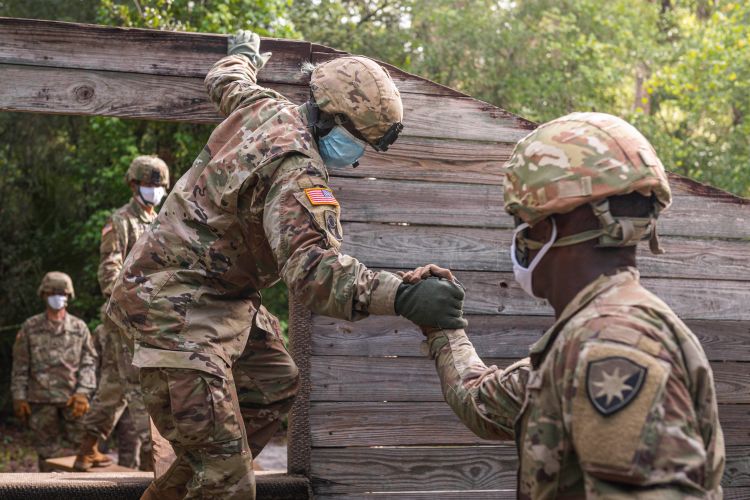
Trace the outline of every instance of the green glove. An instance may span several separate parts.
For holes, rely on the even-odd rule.
[[[397,313],[418,325],[443,329],[458,329],[465,328],[468,323],[463,317],[462,307],[465,293],[463,289],[452,281],[436,278],[427,278],[413,285],[404,283],[399,286],[395,301],[395,309]]]
[[[272,54],[268,52],[261,54],[259,53],[260,43],[260,37],[255,33],[249,30],[238,30],[235,34],[230,36],[228,40],[228,55],[243,55],[249,59],[258,71],[262,68],[270,58]]]

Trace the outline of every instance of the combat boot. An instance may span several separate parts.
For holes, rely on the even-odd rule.
[[[87,433],[83,439],[78,453],[75,459],[74,468],[77,471],[86,471],[93,467],[103,467],[111,465],[112,463],[111,459],[106,455],[99,452],[97,444],[98,438]]]

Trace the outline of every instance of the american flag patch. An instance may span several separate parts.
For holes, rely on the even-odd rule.
[[[338,206],[339,204],[335,197],[330,189],[320,188],[305,188],[305,193],[312,205],[329,205]]]

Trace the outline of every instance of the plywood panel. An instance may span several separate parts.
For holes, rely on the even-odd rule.
[[[311,370],[312,389],[311,401],[344,401],[361,402],[384,401],[411,402],[428,402],[443,401],[443,397],[432,360],[426,358],[376,358],[345,356],[313,356]],[[750,404],[750,379],[747,375],[750,364],[741,362],[715,362],[711,364],[714,373],[718,400],[721,403],[740,404]],[[484,360],[487,365],[496,365],[501,368],[510,364],[514,359],[488,358]]]
[[[509,229],[490,229],[470,227],[436,226],[407,226],[395,224],[382,224],[350,222],[344,224],[344,244],[341,251],[357,258],[371,267],[388,267],[398,263],[399,267],[415,267],[431,262],[455,270],[468,270],[513,272],[509,251],[513,232]],[[638,263],[642,276],[648,277],[745,280],[750,281],[750,259],[746,256],[750,250],[750,242],[731,240],[699,239],[666,236],[661,239],[663,247],[669,250],[664,255],[652,255],[646,242],[639,246]],[[344,218],[348,218],[348,204],[341,213]]]
[[[310,422],[313,447],[386,446],[441,445],[481,445],[498,444],[498,441],[490,441],[479,438],[466,428],[445,402],[316,402],[311,405]],[[750,446],[750,429],[747,424],[750,419],[750,405],[721,404],[719,408],[720,419],[726,443]]]
[[[314,316],[312,354],[318,356],[341,355],[368,356],[405,356],[418,357],[422,355],[420,348],[423,337],[417,326],[402,317],[374,316],[355,323],[321,316]],[[553,318],[538,316],[480,316],[468,316],[468,335],[481,357],[525,357],[529,348],[553,322]],[[729,360],[750,361],[750,322],[735,321],[694,320],[687,322],[687,326],[697,335],[709,359],[713,361]]]

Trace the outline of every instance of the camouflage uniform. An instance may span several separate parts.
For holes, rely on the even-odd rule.
[[[144,405],[137,369],[132,366],[132,356],[123,337],[116,332],[117,328],[106,317],[102,327],[103,350],[100,382],[90,409],[84,420],[85,432],[105,441],[116,426],[120,427],[124,415],[131,421],[130,428],[125,427],[118,435],[118,463],[123,466],[133,468],[139,467],[144,470],[152,470],[150,427],[149,417]],[[124,258],[156,217],[156,211],[148,212],[133,197],[127,204],[115,211],[102,230],[98,276],[101,289],[105,296],[109,296],[123,265]]]
[[[176,184],[148,233],[137,242],[114,289],[107,313],[134,343],[134,365],[139,366],[146,405],[160,433],[170,441],[178,457],[171,469],[152,486],[161,492],[187,485],[191,495],[246,498],[254,488],[251,460],[274,434],[292,403],[298,387],[298,370],[283,344],[278,320],[261,305],[260,291],[283,279],[293,294],[314,312],[351,320],[374,314],[394,314],[394,298],[401,279],[388,272],[372,272],[354,258],[339,253],[342,237],[339,206],[327,184],[329,178],[309,129],[305,108],[297,106],[279,94],[256,84],[256,67],[244,56],[228,56],[218,62],[205,77],[210,97],[228,118],[218,126],[191,168]]]
[[[566,498],[722,498],[720,482],[724,465],[724,447],[712,371],[698,340],[668,306],[640,285],[638,270],[631,267],[596,279],[576,295],[541,339],[531,347],[530,356],[503,370],[483,365],[462,329],[428,333],[429,352],[436,362],[446,400],[469,429],[487,439],[516,439],[519,456],[518,497],[531,499]],[[602,227],[556,240],[554,247],[596,239],[599,246],[632,246],[648,238],[656,252],[655,218],[672,201],[666,174],[651,145],[636,129],[618,118],[598,113],[575,113],[543,125],[519,143],[507,165],[505,189],[506,210],[531,225],[589,202]],[[635,191],[654,200],[652,216],[640,218],[613,216],[605,199]]]
[[[14,346],[11,389],[14,400],[27,400],[31,405],[31,414],[29,422],[35,447],[41,460],[58,455],[60,450],[60,432],[61,426],[68,441],[77,443],[81,430],[81,418],[73,418],[70,407],[65,405],[71,395],[78,393],[90,398],[96,387],[96,355],[88,328],[82,320],[68,313],[61,322],[50,321],[44,312],[25,321],[17,335]]]

